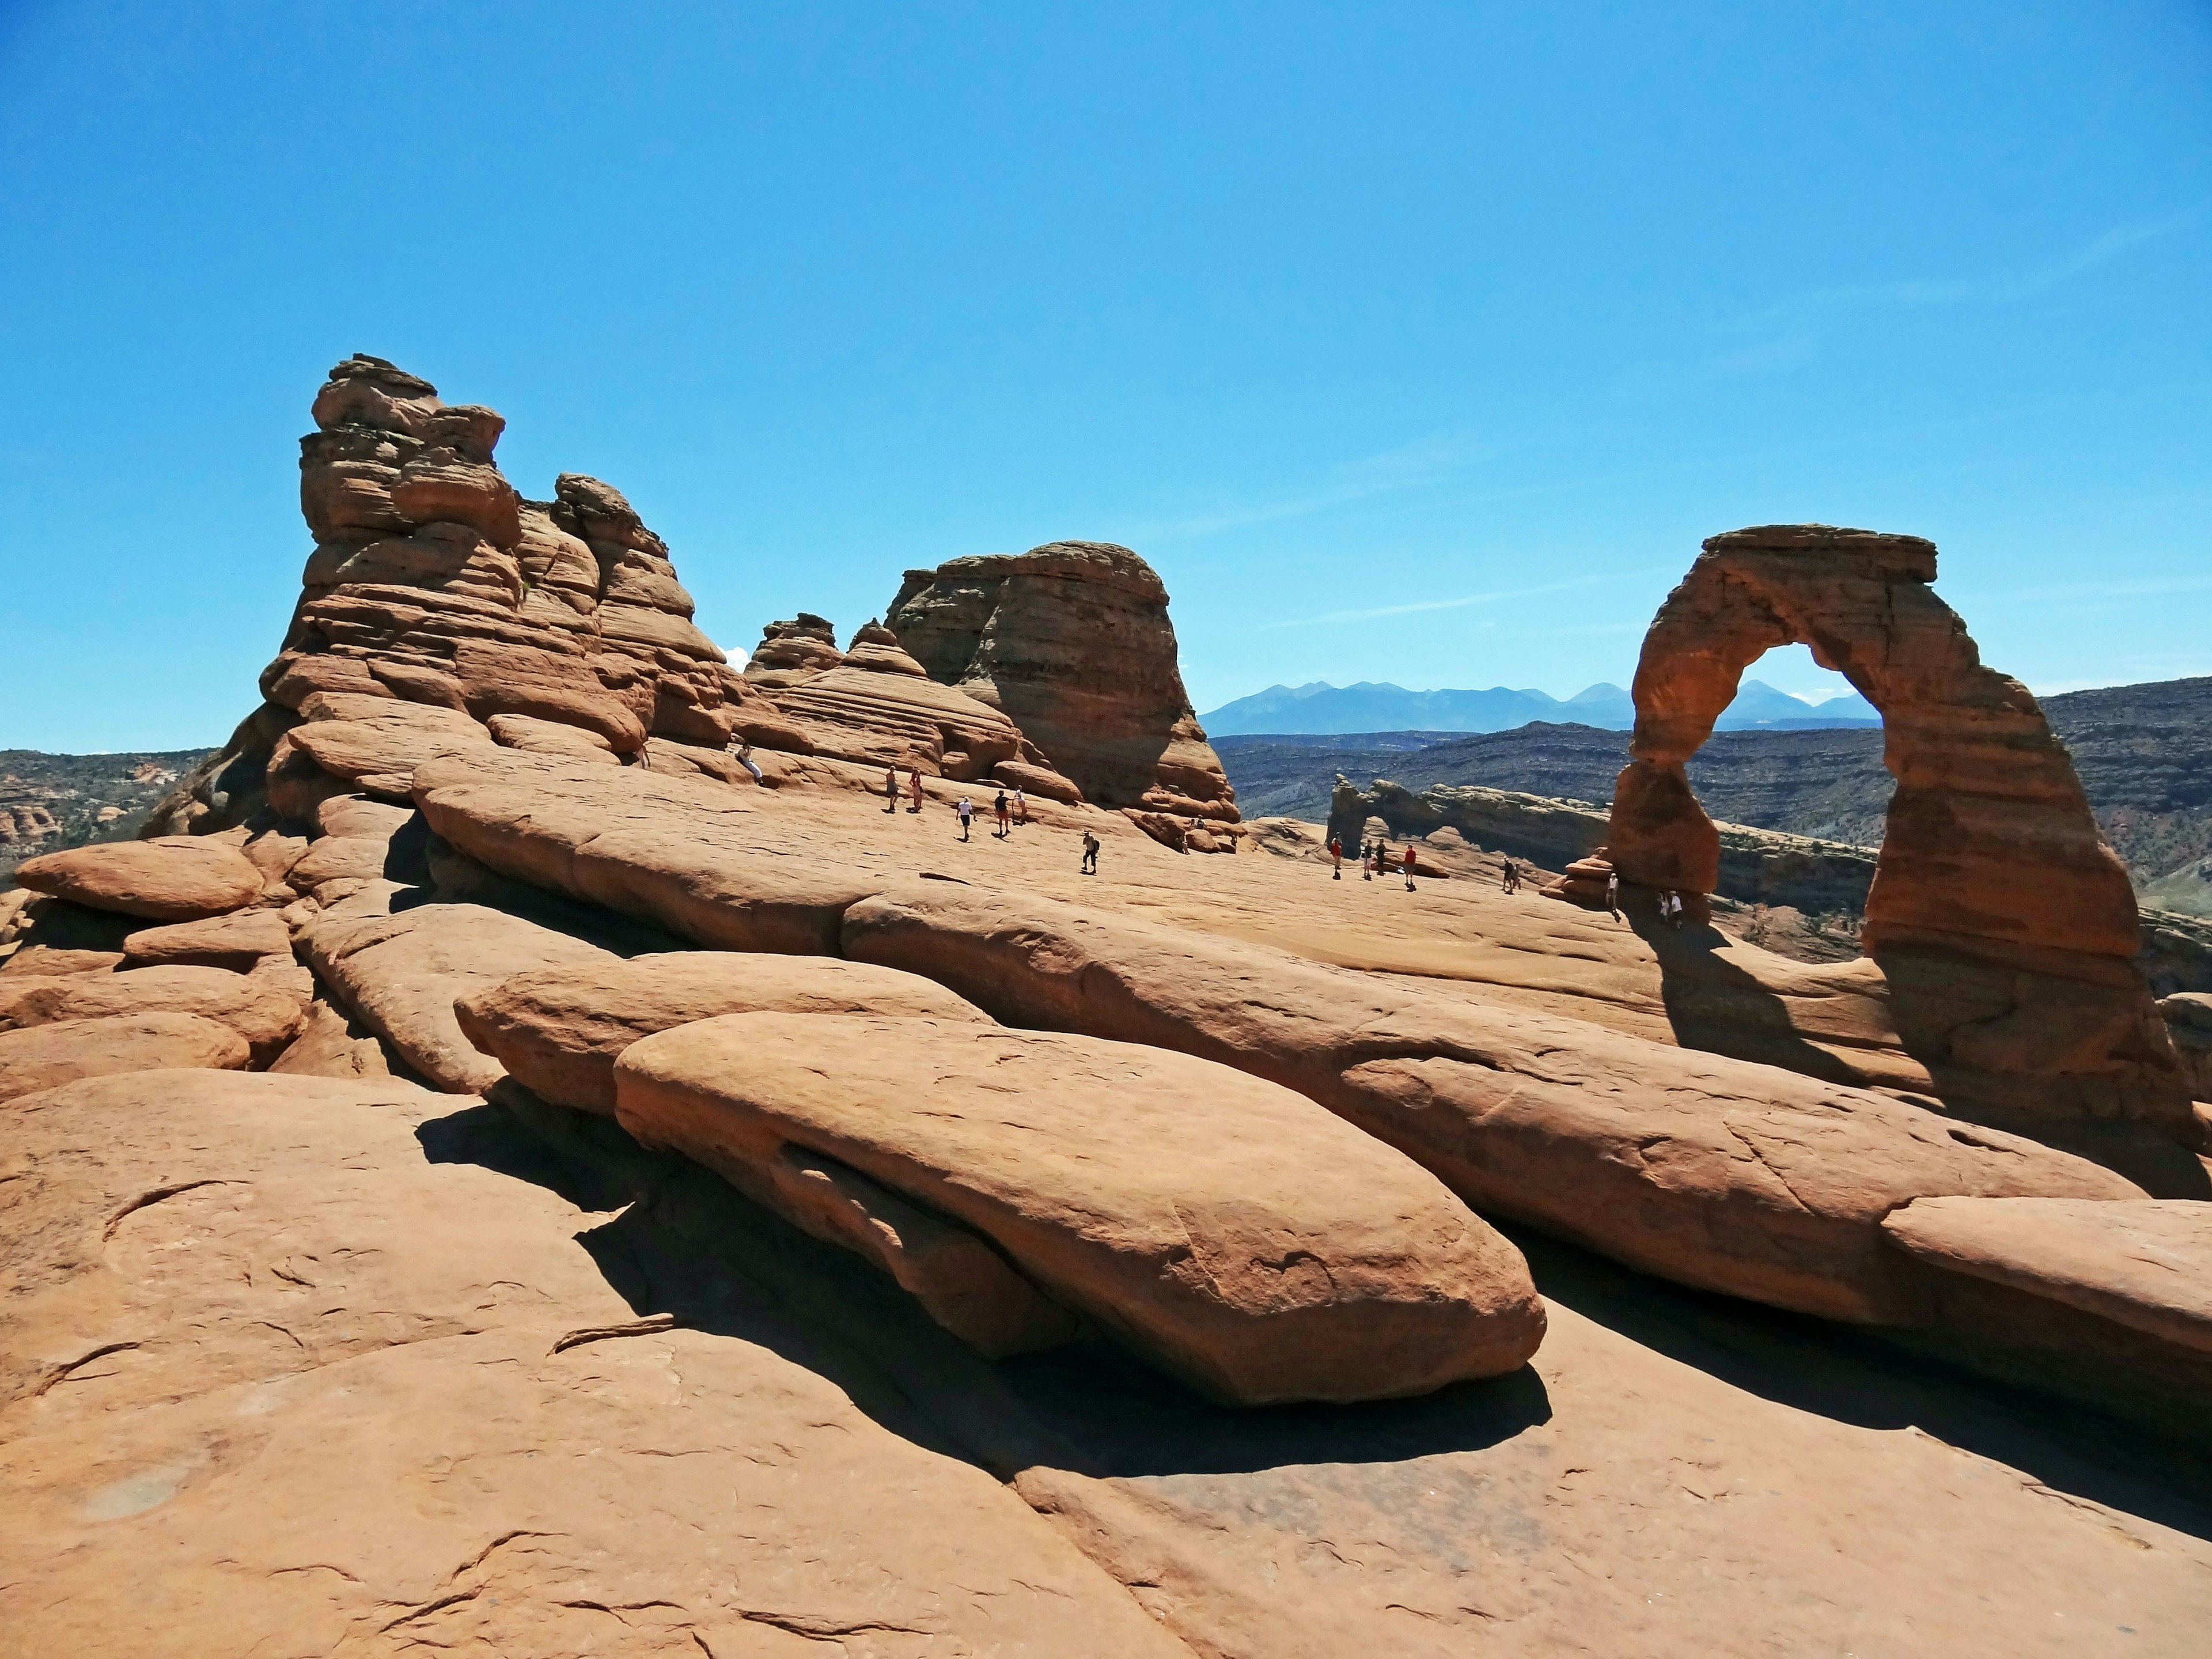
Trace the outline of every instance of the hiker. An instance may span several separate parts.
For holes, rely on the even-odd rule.
[[[752,744],[733,738],[731,745],[731,752],[739,763],[752,777],[757,785],[765,785],[764,773],[751,757]]]
[[[969,839],[969,830],[974,809],[971,799],[963,794],[959,799],[955,809],[961,826],[962,833],[961,839],[964,842]]]
[[[1504,860],[1502,887],[1504,893],[1510,895],[1516,893],[1519,884],[1519,873],[1515,860],[1509,857]]]
[[[1080,873],[1094,876],[1097,872],[1097,860],[1101,844],[1093,832],[1086,828],[1082,837],[1083,860]]]
[[[1178,823],[1176,826],[1176,849],[1179,853],[1187,854],[1188,851],[1189,828],[1187,824]]]
[[[1608,872],[1606,886],[1606,902],[1608,911],[1616,921],[1620,919],[1620,881],[1617,871]]]
[[[887,769],[884,779],[884,790],[886,800],[885,813],[893,814],[896,813],[900,787],[896,769]]]
[[[918,768],[909,769],[908,779],[909,805],[908,811],[911,814],[920,814],[923,807],[923,792],[921,777]]]
[[[1003,788],[997,793],[994,805],[994,810],[998,827],[994,833],[996,838],[1006,839],[1010,834],[1010,802]]]
[[[1661,908],[1662,916],[1672,928],[1680,931],[1683,911],[1683,902],[1679,892],[1669,889],[1662,897]]]
[[[1407,890],[1410,892],[1415,890],[1415,878],[1417,868],[1417,856],[1415,846],[1409,842],[1403,854],[1403,870]]]
[[[1334,880],[1341,880],[1342,848],[1340,838],[1333,836],[1329,842],[1328,849],[1332,860]]]
[[[1029,824],[1030,820],[1025,792],[1018,785],[1014,791],[1012,799],[1017,823],[1024,827]]]

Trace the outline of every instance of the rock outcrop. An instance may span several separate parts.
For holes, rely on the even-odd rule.
[[[615,1064],[623,1052],[645,1036],[696,1021],[741,1012],[860,1015],[988,1023],[988,1017],[929,978],[829,957],[775,956],[696,950],[639,957],[627,961],[521,973],[457,999],[454,1013],[469,1040],[542,1099],[610,1117],[616,1115]]]
[[[1638,715],[1630,762],[1619,776],[1607,836],[1610,860],[1626,883],[1705,895],[1718,885],[1719,836],[1690,787],[1684,769],[1734,695],[1742,671],[1768,648],[1802,641],[1885,714],[1887,765],[1898,781],[1868,908],[1863,940],[1888,978],[1901,1034],[1945,1097],[1981,1115],[2019,1122],[2046,1118],[2135,1119],[2195,1139],[2186,1081],[2134,958],[2141,947],[2136,901],[2124,866],[2104,843],[2067,753],[2025,686],[1983,665],[1961,620],[1934,594],[1936,547],[1918,538],[1814,526],[1760,526],[1715,537],[1658,613],[1644,643],[1633,690]]]
[[[647,1145],[676,1146],[779,1208],[779,1162],[788,1147],[827,1158],[984,1237],[1050,1296],[1213,1396],[1240,1405],[1389,1398],[1516,1370],[1540,1343],[1544,1315],[1517,1250],[1460,1206],[1434,1178],[1290,1091],[1186,1055],[1097,1039],[928,1020],[760,1013],[709,1018],[643,1039],[615,1067],[620,1121]]]
[[[959,689],[1003,713],[1088,799],[1103,805],[1228,823],[1238,820],[1233,792],[1191,708],[1182,681],[1165,589],[1147,562],[1128,549],[1109,544],[1060,541],[1018,555],[957,558],[930,571],[908,571],[884,623],[934,682]]]
[[[42,855],[17,866],[15,878],[23,887],[98,909],[160,922],[188,922],[220,915],[259,899],[264,884],[260,874],[237,847],[222,842],[170,836],[149,841],[106,843]]]
[[[743,723],[744,681],[691,620],[694,603],[678,580],[666,548],[616,489],[581,474],[561,474],[550,501],[524,499],[499,471],[492,455],[505,422],[488,408],[443,404],[432,385],[374,357],[358,356],[337,365],[313,404],[317,430],[301,441],[301,507],[315,543],[283,649],[261,678],[266,704],[155,811],[156,830],[242,822],[266,799],[283,817],[300,817],[322,775],[404,797],[404,770],[369,770],[408,752],[390,742],[397,721],[424,751],[441,740],[494,742],[483,723],[503,714],[593,733],[616,755],[635,755],[651,736],[719,749]],[[282,744],[319,692],[348,701],[339,727]]]

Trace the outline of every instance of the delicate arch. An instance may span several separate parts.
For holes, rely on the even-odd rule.
[[[2069,757],[2024,685],[1984,665],[1961,619],[1932,592],[1937,550],[1923,538],[1816,525],[1760,526],[1715,536],[1660,609],[1644,644],[1632,692],[1637,716],[1629,763],[1618,777],[1609,828],[1609,859],[1625,882],[1705,894],[1717,884],[1719,836],[1688,784],[1686,766],[1733,698],[1744,668],[1772,647],[1802,641],[1822,665],[1842,673],[1884,716],[1885,763],[1897,781],[1869,904],[1863,940],[1888,976],[1900,1034],[1940,1082],[1994,1074],[2039,1086],[1963,1091],[2035,1115],[2139,1116],[2187,1125],[2189,1107],[2172,1048],[2132,958],[2139,949],[2137,908],[2125,868],[2103,842]]]

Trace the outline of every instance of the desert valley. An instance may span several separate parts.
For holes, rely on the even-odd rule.
[[[2188,1655],[2212,1621],[2212,957],[2201,680],[2038,700],[1980,656],[1914,535],[1802,524],[1725,531],[1692,549],[1642,646],[1632,729],[1209,738],[1189,704],[1162,577],[1128,547],[1074,540],[884,574],[878,616],[769,619],[742,663],[713,642],[642,501],[578,473],[526,497],[495,459],[504,421],[376,356],[353,356],[314,394],[299,467],[310,550],[293,617],[230,739],[210,754],[8,757],[0,920],[0,1626],[21,1653],[993,1656],[1333,1659],[1351,1656]],[[1881,712],[1882,729],[1713,732],[1752,663],[1801,641]]]

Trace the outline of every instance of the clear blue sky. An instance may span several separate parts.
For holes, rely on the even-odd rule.
[[[501,461],[526,494],[574,469],[617,483],[669,541],[709,634],[740,654],[768,619],[815,609],[848,629],[884,608],[906,567],[1068,537],[1126,541],[1163,571],[1200,708],[1282,680],[1576,689],[1631,674],[1642,628],[1705,534],[1753,522],[1816,519],[1927,534],[1986,659],[2045,690],[2212,672],[2212,16],[2203,0],[1705,5],[1053,5],[82,4],[0,0],[0,550],[9,577],[0,666],[0,746],[109,750],[216,741],[246,709],[289,613],[308,542],[296,511],[295,439],[328,364],[361,349],[509,416]],[[1774,657],[1758,672],[1792,691],[1824,689],[1808,660]]]

